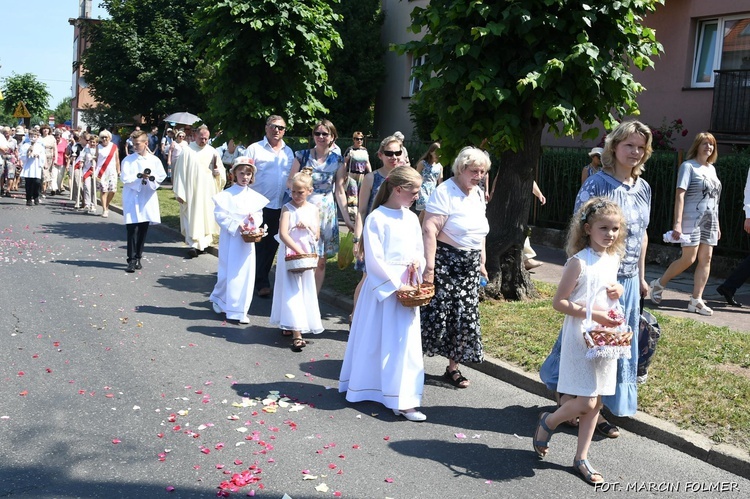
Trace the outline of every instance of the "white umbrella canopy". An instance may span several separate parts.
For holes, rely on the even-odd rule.
[[[178,112],[168,115],[163,121],[172,123],[176,123],[188,125],[192,125],[197,122],[202,120],[197,116],[188,112]]]

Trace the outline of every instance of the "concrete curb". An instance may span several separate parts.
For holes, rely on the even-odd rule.
[[[623,418],[608,415],[608,419],[623,429],[667,446],[719,468],[750,480],[750,455],[737,447],[726,444],[717,444],[706,437],[688,430],[681,429],[672,423],[640,412],[634,416]],[[471,368],[533,394],[554,400],[552,394],[537,376],[499,359],[486,356],[484,362],[479,364],[469,364]],[[353,309],[353,299],[323,287],[319,295],[319,300],[343,311],[347,314]],[[158,224],[159,229],[172,234],[177,238],[181,237],[179,232],[163,224]],[[208,253],[218,257],[217,248],[209,247]],[[120,206],[110,205],[112,211],[122,214]]]

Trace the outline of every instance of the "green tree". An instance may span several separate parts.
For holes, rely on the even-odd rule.
[[[204,75],[201,88],[207,98],[208,110],[203,119],[220,125],[227,135],[243,140],[257,139],[267,115],[282,114],[290,126],[309,124],[325,115],[327,111],[319,99],[321,95],[334,95],[328,80],[326,63],[331,60],[330,53],[333,47],[341,47],[341,40],[333,25],[339,18],[330,5],[339,1],[310,0],[195,0],[197,4],[194,15],[197,22],[190,38],[203,62]]]
[[[55,117],[55,122],[59,124],[72,119],[72,109],[71,105],[72,99],[71,97],[66,97],[57,105],[55,109],[50,111],[50,114]]]
[[[589,125],[599,118],[608,130],[623,116],[637,113],[636,95],[644,89],[634,78],[630,68],[643,69],[654,66],[651,58],[662,50],[653,30],[643,25],[643,17],[664,0],[637,0],[610,2],[592,2],[588,0],[519,0],[511,2],[485,2],[478,0],[431,0],[428,6],[412,11],[412,32],[424,34],[423,39],[398,46],[397,51],[426,57],[426,63],[415,69],[414,75],[425,83],[413,100],[415,106],[438,120],[431,137],[441,140],[443,157],[452,158],[461,147],[470,144],[479,146],[485,138],[493,158],[499,159],[496,188],[487,212],[491,225],[487,241],[487,267],[491,281],[487,288],[489,296],[519,299],[537,294],[527,273],[523,271],[521,255],[531,203],[534,174],[541,153],[541,138],[545,127],[557,134],[598,138],[599,130]]]
[[[42,116],[46,113],[48,102],[51,96],[47,89],[47,85],[37,80],[36,76],[31,73],[25,73],[20,75],[13,73],[5,79],[2,90],[4,97],[2,102],[3,110],[7,113],[12,115],[19,102],[23,101],[30,114]]]
[[[167,114],[179,111],[189,111],[198,114],[205,109],[205,100],[200,94],[193,46],[186,36],[192,26],[191,9],[186,4],[169,0],[101,0],[111,18],[99,22],[79,21],[91,42],[80,61],[84,66],[86,80],[95,99],[108,107],[107,113],[132,117],[141,114],[148,122],[157,123]]]
[[[343,47],[332,47],[330,68],[336,68],[330,72],[329,81],[335,93],[336,97],[324,95],[320,96],[321,103],[329,109],[329,117],[340,133],[349,133],[359,130],[367,134],[372,134],[374,130],[374,111],[375,99],[384,79],[385,72],[384,57],[386,48],[380,41],[380,34],[384,20],[384,15],[380,7],[380,0],[341,0],[341,4],[333,4],[334,11],[342,17],[333,25],[341,37]]]

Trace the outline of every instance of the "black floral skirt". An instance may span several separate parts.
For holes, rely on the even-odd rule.
[[[483,361],[483,348],[481,337],[479,318],[479,290],[481,254],[480,250],[461,250],[438,241],[436,252],[434,277],[435,295],[428,305],[421,307],[421,323],[423,352],[429,356],[440,355],[459,363],[478,362]]]

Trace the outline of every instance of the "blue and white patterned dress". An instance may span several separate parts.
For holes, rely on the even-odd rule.
[[[334,194],[336,175],[344,160],[340,155],[331,151],[321,165],[314,156],[314,150],[304,150],[295,152],[295,157],[302,168],[307,167],[312,168],[313,192],[307,200],[318,207],[320,215],[321,225],[317,251],[319,257],[329,258],[335,256],[339,249],[339,232],[337,216],[337,208]]]
[[[421,173],[422,177],[422,183],[416,203],[416,210],[420,211],[424,210],[427,201],[437,185],[438,180],[442,175],[443,168],[440,163],[430,164],[423,159],[422,164],[423,168]]]
[[[626,238],[626,253],[621,261],[617,276],[618,282],[624,286],[624,293],[620,301],[626,316],[626,321],[634,332],[631,348],[631,359],[618,359],[617,370],[617,382],[615,395],[601,397],[604,404],[615,416],[630,416],[637,412],[637,377],[638,347],[637,336],[640,318],[640,278],[638,264],[641,255],[643,238],[650,221],[651,191],[650,185],[642,178],[637,178],[632,186],[624,184],[607,173],[600,171],[586,180],[580,189],[575,202],[575,211],[590,198],[598,196],[609,198],[620,206],[624,214],[628,232]],[[560,349],[560,337],[540,369],[540,378],[551,390],[556,391],[559,373]]]

